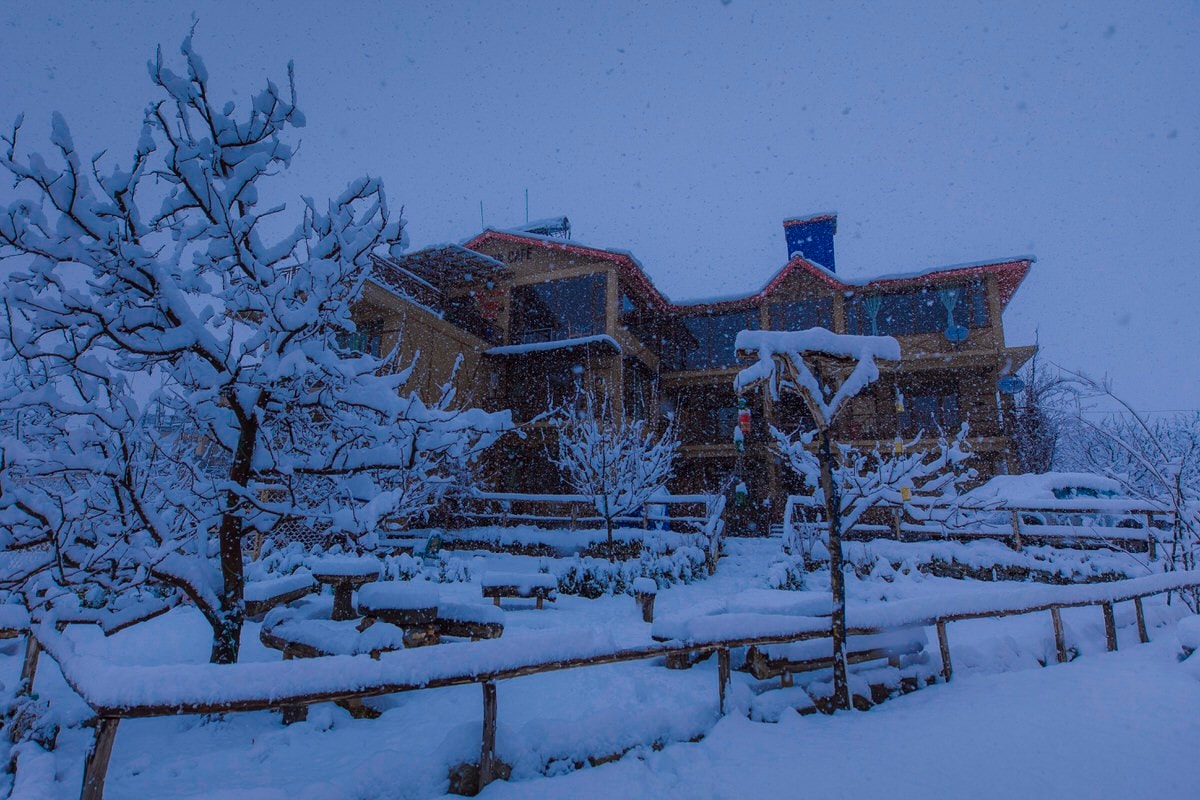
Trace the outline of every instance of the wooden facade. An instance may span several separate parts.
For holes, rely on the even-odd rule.
[[[768,449],[768,425],[791,429],[805,424],[805,410],[789,397],[774,405],[761,391],[750,398],[754,422],[744,456],[737,452],[732,436],[737,411],[732,379],[741,366],[733,354],[733,337],[744,328],[795,329],[819,325],[840,333],[889,334],[900,340],[902,361],[884,368],[882,378],[853,402],[838,422],[837,438],[863,446],[889,449],[894,438],[931,437],[969,422],[976,467],[984,478],[1006,470],[1011,441],[1005,431],[1011,400],[996,389],[999,380],[1021,368],[1035,348],[1006,346],[1001,314],[1031,266],[1031,259],[1007,260],[858,283],[847,282],[797,252],[759,292],[722,302],[696,305],[674,304],[657,291],[638,262],[629,253],[588,247],[550,236],[489,229],[460,246],[431,248],[396,259],[377,259],[377,271],[356,311],[356,319],[377,334],[371,345],[386,353],[399,342],[399,363],[406,364],[420,350],[416,377],[423,392],[434,392],[449,380],[461,356],[455,379],[460,401],[490,409],[511,408],[518,420],[529,420],[572,395],[577,382],[605,396],[617,415],[660,420],[674,413],[684,445],[673,491],[729,491],[734,475],[749,486],[748,521],[764,525],[781,515],[785,496],[799,489]],[[493,453],[489,479],[497,490],[546,492],[557,489],[557,475],[547,460],[548,437],[534,433]],[[785,222],[790,251],[793,245],[809,220]],[[811,219],[830,228],[827,215]]]

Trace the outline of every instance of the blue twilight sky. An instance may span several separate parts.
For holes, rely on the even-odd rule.
[[[661,289],[676,301],[754,291],[785,262],[783,218],[828,210],[839,212],[838,270],[849,279],[1034,253],[1039,260],[1005,316],[1010,344],[1031,343],[1036,329],[1049,359],[1114,379],[1116,390],[1145,410],[1200,408],[1200,336],[1195,313],[1200,291],[1200,12],[1197,2],[783,3],[707,0],[693,3],[193,2],[0,4],[0,123],[27,111],[25,142],[44,147],[51,110],[64,111],[82,150],[108,150],[127,164],[143,106],[153,97],[144,65],[159,42],[172,59],[194,13],[199,18],[196,41],[220,94],[243,99],[269,76],[283,81],[287,59],[295,59],[300,104],[308,119],[299,154],[277,197],[332,195],[357,173],[382,175],[395,205],[405,204],[414,246],[466,238],[480,229],[480,200],[487,224],[502,227],[524,221],[526,188],[533,218],[566,213],[580,242],[632,250]]]

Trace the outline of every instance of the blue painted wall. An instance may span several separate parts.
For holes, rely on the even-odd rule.
[[[835,263],[834,238],[836,231],[836,216],[828,216],[810,220],[784,221],[789,260],[798,252],[807,259],[832,271],[836,271]]]

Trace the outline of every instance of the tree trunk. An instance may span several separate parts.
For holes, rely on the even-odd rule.
[[[820,455],[822,488],[824,492],[828,527],[828,546],[830,557],[830,579],[832,600],[831,635],[833,650],[833,707],[838,710],[851,708],[848,686],[847,665],[845,656],[846,640],[845,597],[844,575],[842,565],[840,493],[833,476],[833,461],[829,430],[827,426],[821,430]]]
[[[244,599],[244,573],[242,540],[244,532],[242,517],[237,512],[237,507],[242,501],[232,490],[226,497],[226,509],[222,517],[219,532],[220,565],[222,580],[219,621],[213,625],[213,642],[210,657],[210,663],[229,664],[237,662],[240,648],[240,636],[245,618]],[[230,481],[240,487],[248,486],[251,474],[252,459],[257,439],[257,420],[252,411],[244,419],[230,472]]]

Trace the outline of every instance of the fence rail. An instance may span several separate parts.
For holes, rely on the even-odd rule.
[[[516,647],[502,639],[470,643],[458,643],[386,653],[374,660],[367,656],[337,656],[280,662],[215,665],[117,666],[79,652],[51,624],[31,626],[28,648],[35,655],[40,648],[57,661],[67,682],[96,713],[95,739],[85,767],[81,800],[102,800],[107,767],[119,721],[131,718],[269,710],[320,702],[358,699],[399,692],[475,683],[483,686],[484,718],[480,765],[480,786],[495,777],[496,681],[555,671],[700,652],[718,652],[718,691],[722,714],[730,678],[729,649],[828,638],[829,618],[762,614],[725,615],[695,618],[686,636],[657,642],[645,636],[617,642],[614,633],[594,630],[532,634]],[[850,607],[848,634],[867,635],[915,625],[936,626],[945,681],[952,675],[947,624],[954,621],[1050,611],[1059,663],[1068,660],[1060,609],[1101,605],[1109,651],[1118,649],[1113,604],[1134,601],[1140,642],[1149,641],[1142,605],[1143,597],[1200,588],[1200,571],[1166,573],[1104,584],[1025,587],[1019,590],[977,590],[969,593]],[[25,688],[33,689],[33,674]]]
[[[880,504],[879,510],[891,518],[887,524],[859,523],[842,535],[875,537],[883,535],[899,540],[958,539],[989,539],[1005,541],[1019,551],[1029,541],[1100,546],[1117,544],[1144,547],[1152,560],[1156,560],[1160,535],[1156,532],[1169,531],[1174,525],[1174,511],[1168,507],[1124,500],[1052,501],[1036,504],[963,505],[943,498],[916,498],[900,504]],[[790,496],[785,507],[782,534],[788,542],[817,535],[824,522],[824,509],[807,496]]]

